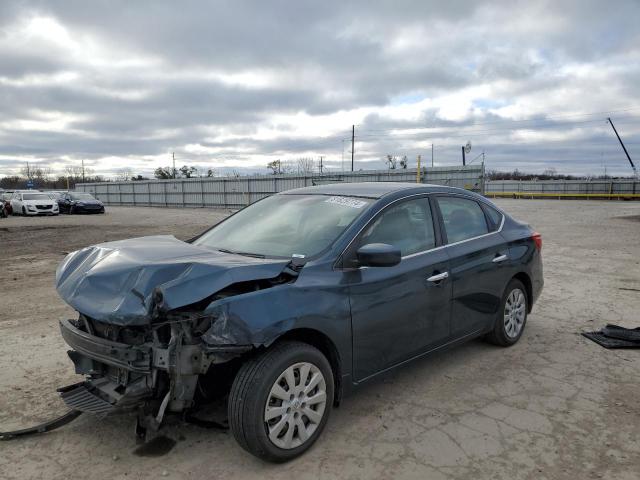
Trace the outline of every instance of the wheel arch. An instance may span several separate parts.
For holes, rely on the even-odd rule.
[[[515,279],[520,281],[525,287],[527,298],[527,313],[530,313],[532,309],[532,301],[533,297],[532,286],[532,282],[530,277],[527,273],[522,271],[523,272],[519,272],[512,277],[512,280]]]
[[[297,328],[288,331],[276,339],[275,343],[290,340],[300,341],[311,345],[321,351],[326,357],[330,364],[334,378],[334,397],[333,402],[335,406],[339,406],[342,396],[342,362],[337,348],[334,342],[324,332],[310,328]]]

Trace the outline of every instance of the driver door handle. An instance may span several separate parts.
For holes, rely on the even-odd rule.
[[[447,272],[442,272],[444,273],[437,274],[427,278],[427,281],[432,282],[438,282],[445,279],[449,277],[449,273]]]
[[[491,261],[494,263],[499,263],[504,261],[508,259],[508,255],[504,254],[502,255],[497,256]]]

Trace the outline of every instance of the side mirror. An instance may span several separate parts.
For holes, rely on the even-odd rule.
[[[399,264],[401,260],[401,251],[396,247],[388,244],[378,243],[372,243],[363,246],[358,249],[356,253],[359,265],[361,266],[380,267],[390,267]]]

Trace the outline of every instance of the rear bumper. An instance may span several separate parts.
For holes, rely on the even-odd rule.
[[[537,250],[535,258],[531,270],[532,296],[531,305],[535,304],[543,290],[544,284],[543,268],[542,257],[541,251]]]

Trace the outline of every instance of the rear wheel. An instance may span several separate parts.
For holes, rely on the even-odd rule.
[[[27,215],[26,209],[23,205],[22,210],[22,215],[25,216]]]
[[[332,370],[325,356],[316,348],[305,343],[292,341],[278,344],[263,354],[248,361],[240,369],[233,383],[229,399],[229,421],[234,437],[245,450],[262,459],[274,462],[283,462],[299,456],[314,443],[324,429],[332,407],[334,384]]]
[[[512,279],[507,286],[503,295],[501,306],[497,314],[493,331],[488,334],[486,338],[490,342],[500,346],[510,346],[516,343],[522,335],[526,323],[528,307],[528,301],[525,287],[518,279]]]

